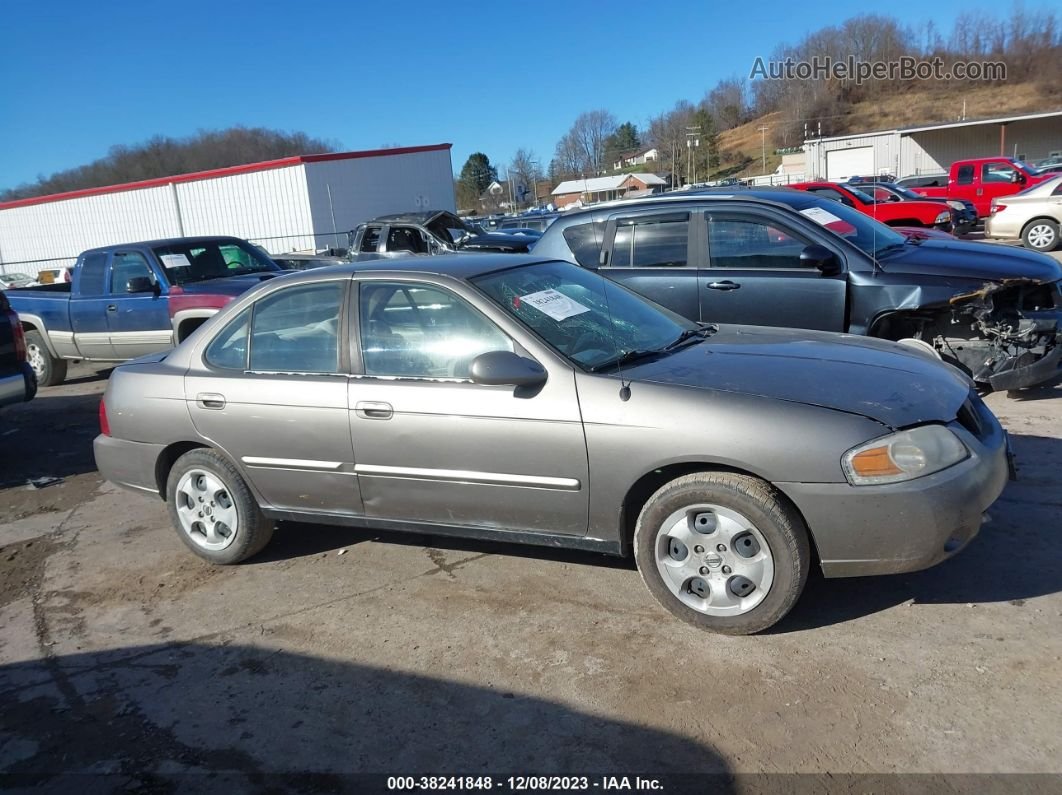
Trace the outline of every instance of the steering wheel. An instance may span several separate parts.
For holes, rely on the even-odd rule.
[[[610,349],[613,345],[612,340],[600,330],[594,329],[590,329],[580,334],[569,348],[568,355],[573,357],[577,354],[587,350],[602,347],[594,344],[600,341],[604,343],[604,350]]]

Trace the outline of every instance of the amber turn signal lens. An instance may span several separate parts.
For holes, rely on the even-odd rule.
[[[896,466],[889,454],[889,447],[886,445],[865,450],[852,457],[850,463],[851,467],[855,474],[864,477],[876,477],[902,474],[902,470]]]

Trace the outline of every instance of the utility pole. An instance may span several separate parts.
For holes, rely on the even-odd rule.
[[[687,172],[687,179],[690,184],[696,184],[696,179],[695,160],[693,157],[693,150],[699,147],[699,142],[700,126],[687,126],[686,141],[688,155]]]
[[[766,173],[766,157],[765,136],[766,132],[769,128],[767,125],[763,125],[758,128],[761,133],[761,146],[763,170],[764,174]]]

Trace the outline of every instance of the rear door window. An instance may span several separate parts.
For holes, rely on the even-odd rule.
[[[680,213],[618,219],[609,262],[610,267],[651,268],[683,268],[688,266],[689,213]]]
[[[249,369],[255,371],[278,372],[340,373],[339,349],[340,318],[344,292],[344,282],[335,281],[283,289],[257,302],[254,309],[251,332]]]
[[[957,184],[964,185],[972,184],[974,177],[974,165],[964,165],[959,167],[956,179]]]

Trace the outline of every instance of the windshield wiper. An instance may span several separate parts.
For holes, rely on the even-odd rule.
[[[664,355],[667,351],[664,349],[637,349],[624,352],[618,356],[596,365],[589,368],[589,372],[600,372],[604,370],[622,366],[641,359]]]
[[[689,329],[682,331],[676,339],[664,347],[661,351],[671,351],[679,347],[686,342],[696,337],[707,338],[718,331],[718,325],[709,323],[707,324],[702,324],[697,328]]]

